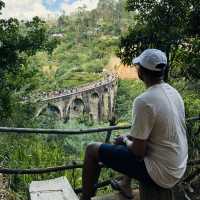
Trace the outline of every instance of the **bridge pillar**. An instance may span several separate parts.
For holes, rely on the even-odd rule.
[[[103,120],[104,116],[104,105],[103,98],[103,94],[101,93],[99,97],[98,108],[98,119],[99,121]]]

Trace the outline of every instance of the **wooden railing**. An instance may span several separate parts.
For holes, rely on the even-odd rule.
[[[45,134],[52,135],[50,134],[65,135],[71,135],[92,134],[97,133],[101,134],[105,134],[105,143],[109,143],[113,131],[129,129],[131,128],[131,125],[128,125],[124,126],[113,126],[97,128],[84,129],[74,130],[52,129],[48,129],[18,128],[4,127],[0,127],[0,135],[3,134],[16,134],[20,135],[39,134]],[[62,166],[60,166],[45,168],[21,169],[17,169],[7,168],[0,167],[0,173],[5,174],[14,174],[18,175],[27,174],[38,174],[55,172],[67,170],[74,170],[83,167],[83,163],[78,163],[74,161],[70,162],[72,163]],[[200,116],[196,116],[187,119],[187,122],[200,122]],[[110,180],[107,180],[107,181],[100,183],[96,184],[96,188],[103,187],[110,184]],[[200,164],[200,160],[196,160],[194,161],[190,161],[189,160],[188,165],[198,165]],[[78,193],[81,192],[81,188],[79,188],[74,190]],[[200,129],[198,129],[198,132],[200,132]]]

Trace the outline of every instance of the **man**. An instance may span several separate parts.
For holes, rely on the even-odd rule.
[[[130,178],[136,179],[140,182],[154,184],[164,188],[171,188],[181,179],[185,171],[188,156],[188,152],[185,123],[185,113],[183,100],[178,92],[168,84],[163,81],[166,68],[167,68],[167,59],[165,54],[161,51],[157,49],[146,49],[140,56],[133,60],[133,64],[136,64],[138,68],[138,76],[144,83],[147,89],[144,93],[139,96],[134,100],[133,109],[133,120],[130,135],[121,136],[116,139],[115,144],[103,144],[99,143],[91,144],[87,147],[83,172],[83,191],[82,200],[90,200],[95,193],[94,186],[98,179],[100,171],[98,163],[101,162],[107,166],[125,175],[123,180],[119,182],[113,182],[113,186],[117,189],[121,190],[122,194],[128,198],[132,198],[130,190]]]

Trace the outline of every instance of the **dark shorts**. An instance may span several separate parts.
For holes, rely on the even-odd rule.
[[[113,169],[114,170],[126,175],[139,181],[144,184],[155,184],[149,175],[146,168],[144,161],[142,161],[138,160],[136,156],[132,153],[129,151],[127,147],[122,145],[102,144],[99,149],[99,153],[100,161],[106,166]]]

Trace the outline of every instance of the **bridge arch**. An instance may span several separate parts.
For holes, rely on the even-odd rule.
[[[91,97],[92,99],[96,99],[99,98],[99,93],[95,91],[91,93]]]
[[[109,91],[108,87],[105,87],[104,89],[104,93],[108,93]]]
[[[72,99],[65,111],[66,113],[65,112],[66,116],[66,120],[71,119],[77,118],[81,116],[83,113],[84,115],[85,109],[85,104],[83,100],[82,99],[82,98],[77,97],[73,99]]]
[[[39,116],[43,114],[51,115],[57,118],[61,118],[61,113],[62,113],[59,107],[60,106],[58,106],[54,104],[48,103],[48,104],[43,106],[38,112],[36,116]]]

